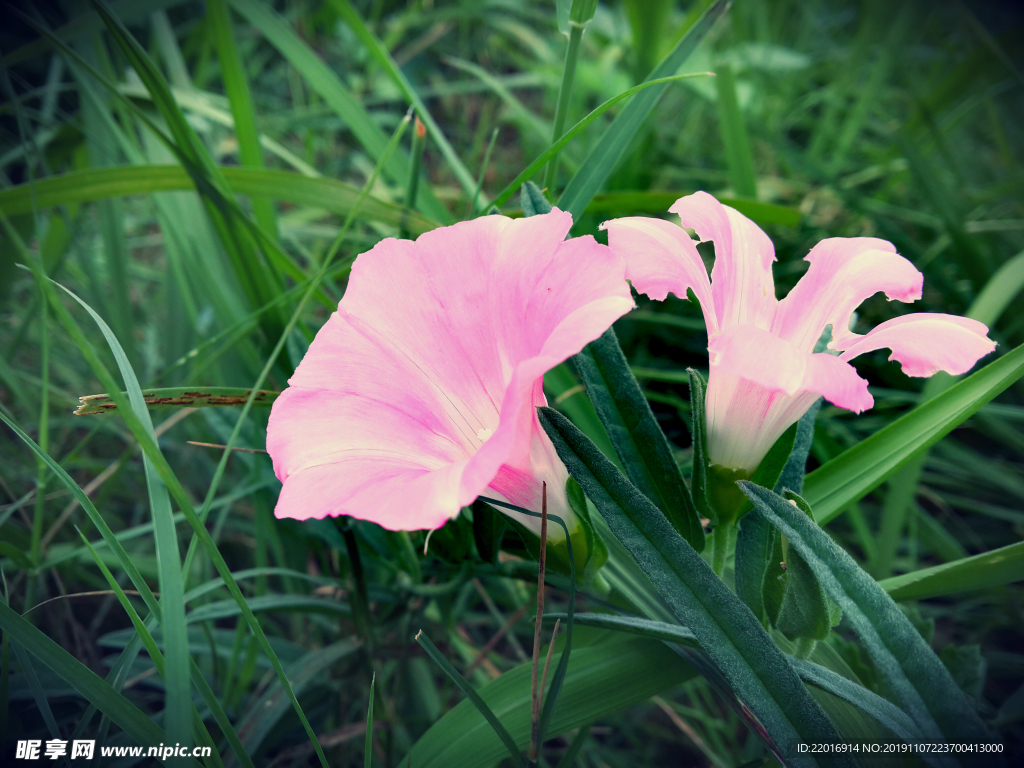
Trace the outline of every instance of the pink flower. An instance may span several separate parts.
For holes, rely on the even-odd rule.
[[[571,532],[575,531],[565,493],[567,473],[538,422],[535,407],[547,404],[542,388],[544,373],[582,349],[633,307],[622,259],[590,237],[564,240],[572,224],[571,214],[557,210],[518,221],[494,215],[427,232],[415,241],[386,239],[356,260],[344,299],[317,336],[271,412],[267,443],[277,476],[284,484],[276,508],[276,516],[303,519],[345,514],[395,530],[437,529],[482,493],[539,512],[542,482],[546,480],[550,512],[563,516]],[[539,521],[521,515],[521,523],[539,531]],[[563,529],[550,525],[553,541]]]
[[[782,301],[776,299],[771,267],[775,257],[772,242],[753,222],[705,192],[680,198],[670,209],[704,241],[713,240],[716,256],[710,280],[695,243],[683,228],[662,220],[638,216],[606,222],[610,247],[626,260],[626,276],[638,291],[663,301],[670,291],[682,299],[690,288],[700,303],[709,335],[710,375],[706,399],[708,451],[711,462],[752,474],[775,441],[822,395],[834,405],[860,413],[874,404],[866,382],[848,362],[863,353],[887,347],[909,376],[928,377],[940,370],[962,375],[995,347],[983,323],[945,314],[925,313],[906,315],[884,322],[863,336],[849,330],[851,314],[866,298],[883,291],[889,300],[914,301],[922,296],[923,275],[887,241],[873,238],[832,238],[821,241],[808,253],[809,270]],[[812,353],[827,325],[832,327],[830,348],[843,354]]]

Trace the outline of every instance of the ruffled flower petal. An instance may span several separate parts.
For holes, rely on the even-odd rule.
[[[720,331],[734,325],[749,325],[769,329],[777,307],[771,264],[775,261],[774,246],[769,238],[757,225],[734,209],[723,205],[708,193],[698,192],[679,199],[671,206],[670,211],[679,215],[682,225],[694,229],[702,241],[714,241],[715,259],[711,277],[713,302]]]
[[[864,353],[884,348],[891,349],[890,359],[900,363],[905,374],[917,377],[929,377],[941,370],[954,375],[966,373],[982,357],[992,352],[997,344],[987,337],[988,327],[977,320],[940,313],[917,313],[903,316],[884,322],[863,336],[849,334],[833,346],[844,351],[840,359],[846,361]]]
[[[894,245],[876,238],[828,238],[817,244],[806,257],[811,267],[779,305],[771,331],[806,351],[811,351],[827,325],[832,325],[832,348],[849,334],[850,315],[863,301],[878,292],[884,292],[889,300],[912,302],[921,298],[923,276],[907,259],[896,254]]]
[[[427,233],[414,242],[387,239],[356,260],[343,302],[317,336],[282,396],[274,404],[268,429],[268,448],[283,486],[276,513],[279,517],[307,518],[343,514],[376,522],[389,529],[437,528],[487,488],[500,474],[519,471],[520,486],[494,489],[495,494],[527,500],[545,479],[557,500],[567,476],[536,420],[535,407],[545,404],[541,380],[546,371],[577,352],[633,307],[621,258],[589,237],[565,241],[572,216],[556,209],[549,214],[516,220],[491,215]]]
[[[711,341],[709,347],[711,368],[732,375],[740,376],[766,389],[779,392],[790,397],[811,391],[840,407],[859,412],[871,407],[873,401],[868,391],[868,385],[847,362],[827,353],[809,353],[798,349],[795,345],[764,330],[747,326],[737,326],[729,329]]]
[[[626,276],[638,292],[658,301],[664,301],[670,292],[682,299],[686,299],[688,290],[692,290],[700,304],[710,334],[719,332],[711,285],[706,268],[693,240],[684,229],[667,221],[646,217],[625,217],[602,223],[601,228],[607,230],[609,245],[612,250],[624,258],[626,263]]]

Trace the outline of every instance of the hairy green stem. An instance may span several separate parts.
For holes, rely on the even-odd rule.
[[[729,526],[723,524],[716,527],[713,531],[711,536],[712,542],[712,569],[720,578],[724,572],[728,552],[729,532]]]

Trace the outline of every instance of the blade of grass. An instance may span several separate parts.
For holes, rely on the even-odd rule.
[[[736,86],[731,67],[728,63],[722,62],[716,68],[715,82],[718,95],[718,109],[720,130],[733,191],[737,196],[756,199],[757,194],[752,152],[737,95]]]
[[[1018,542],[991,551],[882,580],[878,583],[894,600],[916,600],[944,596],[970,590],[987,589],[1024,580],[1024,542]]]
[[[88,701],[94,704],[139,745],[148,746],[166,742],[167,738],[165,732],[132,703],[40,630],[35,627],[4,603],[0,602],[0,628],[24,649],[73,687]]]
[[[536,173],[560,150],[602,114],[616,104],[640,92],[652,87],[656,89],[668,83],[694,77],[706,76],[711,73],[691,73],[650,80],[627,90],[608,100],[595,109],[575,125],[525,168],[493,201],[493,205],[501,207],[528,180]],[[582,211],[574,212],[574,218],[578,218]]]
[[[364,742],[364,768],[372,768],[373,728],[373,712],[375,688],[375,679],[376,677],[375,672],[371,679],[371,684],[367,711],[366,728],[366,732]]]
[[[247,77],[235,43],[234,33],[226,0],[210,0],[207,4],[207,18],[210,25],[210,34],[215,46],[221,70],[221,75],[234,119],[234,127],[239,149],[239,158],[243,166],[263,168],[264,160],[260,139],[255,123],[255,111]],[[258,198],[253,200],[253,209],[257,223],[271,236],[277,237],[277,222],[272,204],[266,199]]]
[[[78,170],[38,181],[35,185],[36,202],[40,209],[121,196],[149,194],[156,192],[196,189],[195,181],[183,167],[172,165],[138,165]],[[287,171],[246,167],[223,167],[221,172],[234,191],[256,198],[281,201],[324,209],[343,216],[349,214],[360,195],[359,187],[324,177],[314,178]],[[415,211],[406,211],[403,207],[369,196],[363,206],[363,216],[367,219],[397,227],[403,224],[413,234],[419,234],[441,225]],[[31,193],[28,185],[24,184],[0,190],[0,206],[8,216],[32,212]]]
[[[328,4],[343,18],[374,59],[396,84],[409,104],[415,108],[418,116],[426,126],[432,138],[437,145],[453,173],[467,195],[472,196],[476,189],[475,179],[462,162],[443,133],[430,114],[422,100],[400,67],[396,64],[389,51],[367,26],[348,0],[329,0]],[[487,205],[486,197],[483,204]]]
[[[599,191],[620,161],[644,122],[653,110],[665,90],[665,85],[658,85],[635,100],[614,120],[566,187],[558,201],[559,208],[571,212],[575,221],[583,214],[593,196]],[[652,84],[676,73],[731,4],[730,0],[718,0],[690,27],[673,49],[649,75],[645,83]]]
[[[269,5],[253,0],[227,0],[232,8],[256,28],[289,62],[302,75],[304,83],[324,100],[349,128],[366,151],[375,160],[381,160],[388,144],[388,138],[341,81],[303,40],[295,33],[290,24]],[[402,152],[393,152],[386,163],[387,176],[400,187],[408,179],[410,160]],[[419,209],[432,218],[446,223],[450,222],[450,215],[428,186],[419,200]]]

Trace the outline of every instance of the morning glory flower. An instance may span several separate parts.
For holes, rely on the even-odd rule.
[[[394,530],[438,529],[481,494],[540,512],[542,485],[546,481],[549,512],[562,516],[573,535],[576,526],[564,492],[568,474],[539,423],[535,409],[547,403],[542,389],[544,373],[578,352],[634,307],[621,258],[589,236],[564,240],[572,224],[571,214],[557,210],[517,221],[495,214],[427,232],[414,241],[387,238],[355,260],[344,299],[319,332],[271,412],[266,443],[282,488],[275,511],[278,517],[304,519],[346,514]],[[517,516],[528,529],[539,530],[539,520]],[[552,542],[565,538],[559,526],[549,526]]]
[[[746,217],[702,191],[679,199],[669,210],[680,217],[682,227],[659,219],[638,216],[606,222],[610,248],[626,260],[626,275],[638,292],[663,301],[670,292],[683,299],[691,289],[701,306],[708,332],[710,373],[706,398],[707,452],[712,463],[751,475],[774,443],[820,396],[839,407],[860,413],[874,405],[866,382],[848,361],[867,352],[887,347],[907,375],[927,378],[940,370],[961,375],[996,347],[983,323],[947,314],[922,313],[897,316],[861,336],[849,329],[852,313],[867,298],[882,291],[889,300],[912,302],[922,297],[923,275],[887,241],[869,237],[825,239],[808,253],[809,270],[783,300],[776,299],[772,270],[775,249],[766,234]],[[683,228],[693,228],[702,241],[714,241],[715,259],[710,279],[695,242]],[[816,343],[828,326],[832,328],[829,348],[842,354],[814,353]]]

